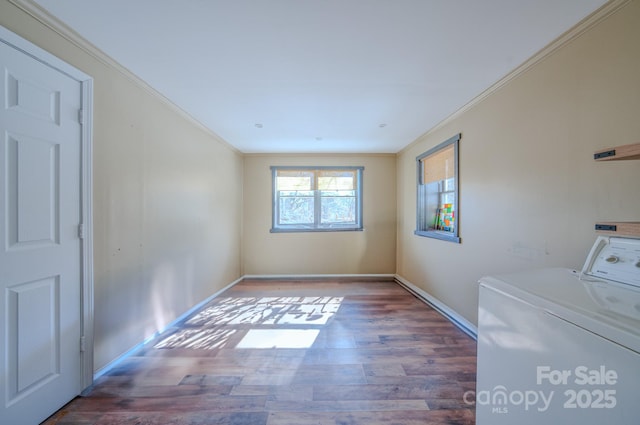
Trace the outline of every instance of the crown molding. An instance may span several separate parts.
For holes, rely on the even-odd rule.
[[[18,8],[49,29],[94,59],[107,67],[114,69],[133,83],[139,86],[146,92],[168,107],[181,117],[195,126],[213,138],[220,143],[239,155],[243,155],[243,153],[198,120],[178,106],[147,83],[142,79],[87,40],[74,30],[32,0],[6,0],[11,4]]]
[[[498,81],[453,113],[438,123],[411,143],[399,151],[397,155],[400,155],[435,132],[447,125],[477,105],[509,83],[547,58],[563,47],[615,13],[633,0],[611,0],[550,43]]]
[[[309,153],[301,152],[297,153],[287,152],[246,152],[242,154],[245,157],[268,157],[291,158],[303,157],[306,158],[329,158],[333,159],[338,158],[367,158],[378,157],[385,158],[383,157],[397,158],[397,153],[380,153],[374,152],[370,153],[366,152],[359,153],[347,152],[307,152]]]

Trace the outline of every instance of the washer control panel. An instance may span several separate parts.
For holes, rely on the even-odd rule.
[[[585,274],[605,280],[609,280],[640,287],[640,238],[626,238],[599,236],[594,245],[589,255],[582,271]]]

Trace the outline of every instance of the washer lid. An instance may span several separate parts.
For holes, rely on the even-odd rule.
[[[640,289],[629,285],[589,277],[589,280],[580,279],[580,273],[574,270],[559,268],[548,268],[504,275],[485,277],[480,280],[480,284],[497,290],[509,296],[519,299],[524,302],[626,347],[640,353]]]

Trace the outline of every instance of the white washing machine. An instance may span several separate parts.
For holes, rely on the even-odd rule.
[[[569,269],[555,268],[481,278],[479,293],[478,356],[477,385],[475,395],[477,425],[577,424],[636,425],[640,423],[640,239],[605,237],[600,236],[594,245],[581,272]]]

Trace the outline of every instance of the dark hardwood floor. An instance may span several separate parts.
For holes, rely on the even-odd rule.
[[[222,294],[179,326],[165,333],[97,380],[88,394],[77,398],[46,421],[47,425],[183,424],[278,425],[475,424],[474,407],[464,402],[464,392],[475,390],[476,342],[393,281],[369,280],[245,280]]]

